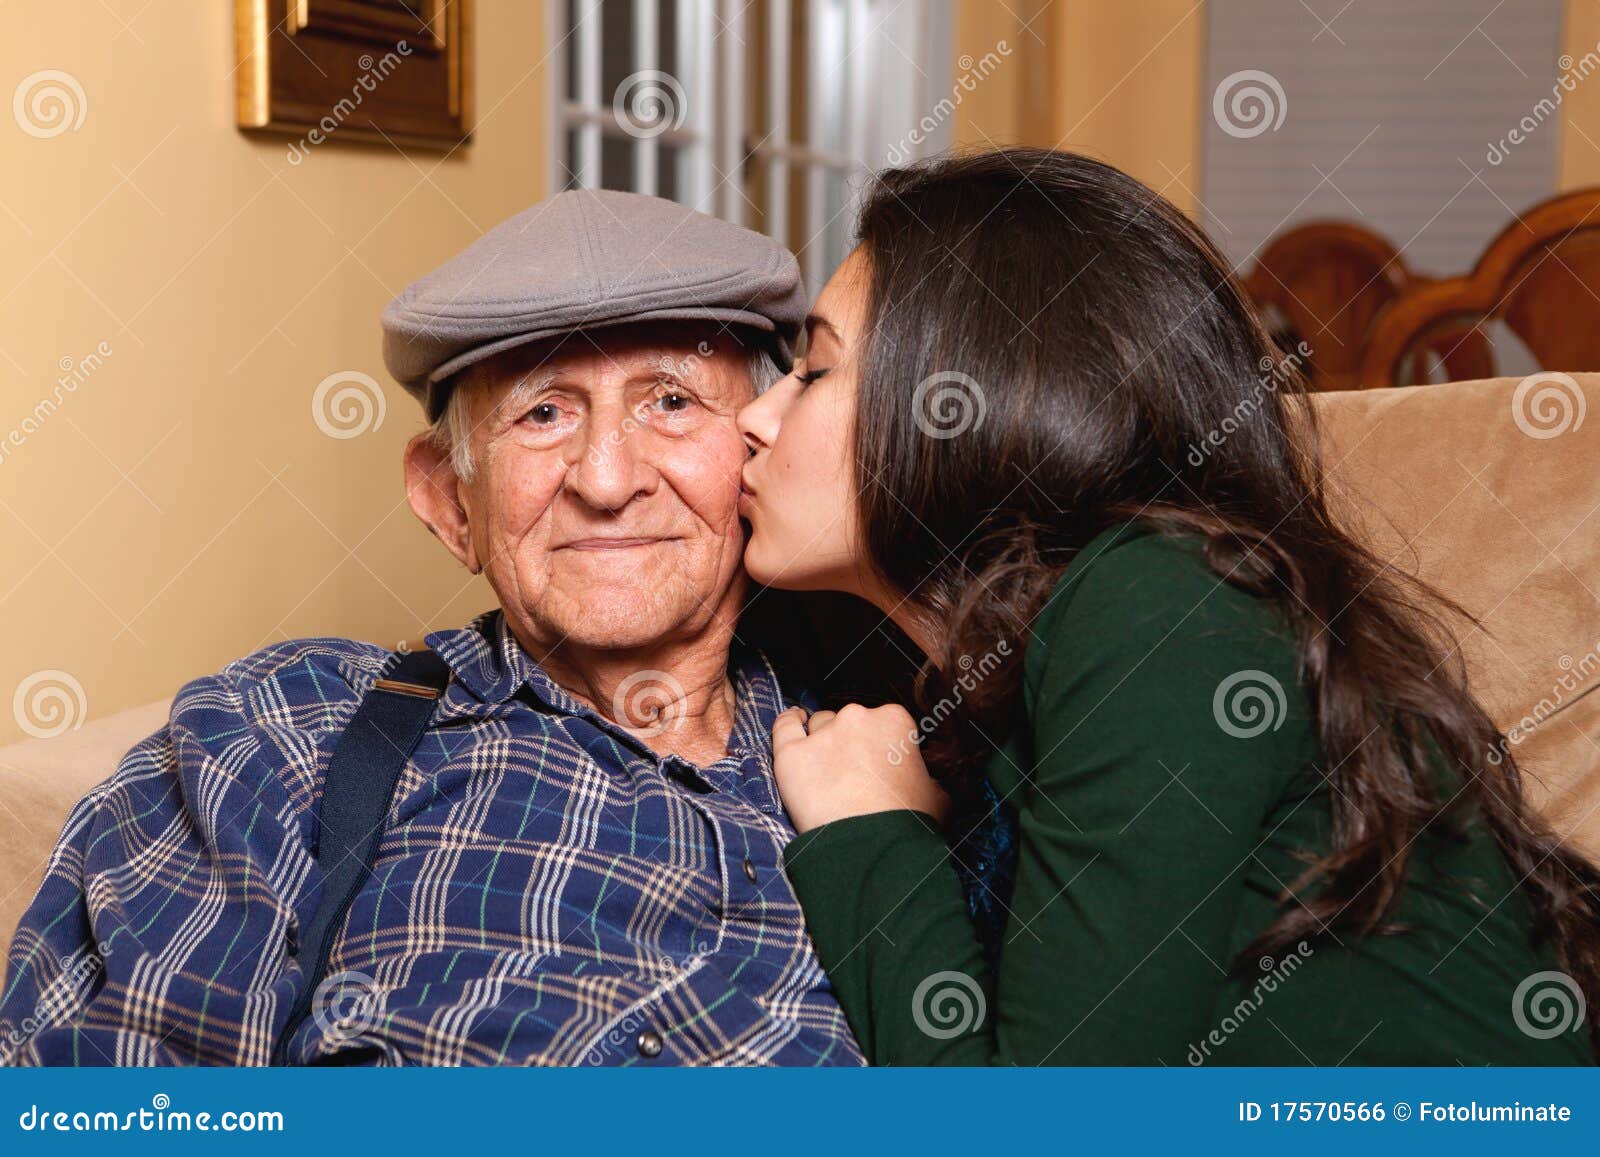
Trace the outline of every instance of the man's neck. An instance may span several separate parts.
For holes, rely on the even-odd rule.
[[[576,645],[567,640],[549,648],[518,639],[554,682],[662,755],[673,754],[702,766],[725,756],[735,716],[735,694],[728,676],[728,653],[733,640],[734,615],[719,611],[704,628],[687,637],[668,639],[640,648],[607,649]]]

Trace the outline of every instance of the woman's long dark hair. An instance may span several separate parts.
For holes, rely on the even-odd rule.
[[[872,272],[855,437],[860,529],[867,554],[885,581],[949,627],[917,678],[918,706],[960,704],[923,748],[931,768],[959,799],[972,799],[990,746],[1021,725],[1021,647],[984,679],[952,686],[963,656],[991,655],[997,639],[1020,639],[1075,552],[1105,527],[1136,516],[1162,533],[1201,535],[1208,563],[1222,578],[1276,605],[1294,626],[1333,800],[1333,848],[1288,887],[1283,912],[1236,960],[1237,967],[1333,928],[1376,934],[1402,930],[1387,919],[1403,887],[1412,840],[1425,828],[1458,832],[1472,811],[1481,813],[1532,902],[1538,937],[1553,936],[1563,967],[1600,1009],[1600,868],[1563,845],[1528,806],[1507,743],[1473,695],[1441,610],[1477,621],[1423,581],[1398,573],[1335,525],[1322,494],[1315,419],[1292,361],[1275,347],[1211,241],[1168,201],[1116,168],[1068,152],[1008,149],[950,156],[881,174],[866,194],[857,230]],[[1429,775],[1430,741],[1459,773],[1462,790],[1442,805]]]

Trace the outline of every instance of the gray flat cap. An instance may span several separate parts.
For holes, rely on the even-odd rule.
[[[544,338],[631,322],[678,319],[704,319],[752,327],[773,335],[774,352],[785,366],[808,306],[795,256],[773,239],[665,199],[609,190],[570,190],[547,199],[499,224],[442,266],[405,288],[382,314],[384,361],[394,378],[420,401],[432,421],[442,411],[448,390],[437,388],[450,376],[501,351]]]

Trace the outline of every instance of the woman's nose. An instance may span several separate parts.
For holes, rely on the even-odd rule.
[[[770,446],[777,427],[776,409],[772,402],[773,394],[780,386],[775,385],[743,407],[736,416],[736,426],[751,454]]]

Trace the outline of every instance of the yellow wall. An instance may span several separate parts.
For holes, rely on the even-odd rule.
[[[1015,47],[1006,67],[988,76],[962,107],[956,125],[957,142],[964,145],[1019,143],[1077,150],[1117,165],[1163,193],[1181,208],[1193,212],[1200,183],[1201,90],[1204,82],[1204,6],[1192,0],[1031,0],[1003,5],[980,0],[963,0],[958,9],[957,52],[978,56],[1002,37]]]
[[[1193,211],[1200,182],[1201,99],[1204,82],[1204,6],[1189,0],[1126,0],[1116,3],[1074,0],[1052,10],[1054,132],[1063,147],[1090,153],[1117,165],[1159,191],[1183,210]]]
[[[1045,35],[1048,0],[1018,0],[1003,5],[988,0],[957,0],[954,45],[956,56],[955,76],[959,87],[964,77],[971,87],[958,106],[953,121],[953,135],[956,146],[982,148],[1011,144],[1052,145],[1048,109],[1049,45]],[[964,68],[963,61],[982,62],[992,54],[1002,62],[997,68]]]
[[[421,425],[420,410],[383,372],[378,314],[395,291],[545,192],[545,27],[541,5],[492,1],[478,5],[476,139],[452,157],[331,141],[291,166],[285,138],[248,138],[234,129],[232,3],[11,1],[0,49],[0,175],[0,537],[6,562],[0,577],[0,742],[24,737],[11,706],[17,687],[38,671],[60,669],[82,686],[88,718],[168,695],[181,683],[275,639],[326,632],[394,643],[493,605],[492,591],[461,572],[404,507],[399,458],[404,440]],[[9,110],[21,79],[45,68],[70,72],[85,94],[82,126],[45,140],[24,133]],[[387,411],[381,426],[350,440],[326,436],[312,417],[312,394],[325,377],[360,370],[381,383]],[[103,343],[110,353],[37,422],[34,408]]]
[[[1600,184],[1600,73],[1592,71],[1596,57],[1600,55],[1600,0],[1567,0],[1563,53],[1571,57],[1578,69],[1572,75],[1576,85],[1571,93],[1565,94],[1562,107],[1563,125],[1560,152],[1559,187],[1564,190]]]

